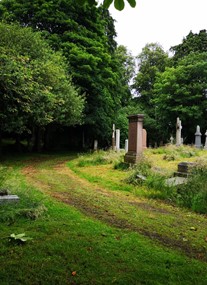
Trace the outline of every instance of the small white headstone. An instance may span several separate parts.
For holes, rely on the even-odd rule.
[[[120,130],[118,129],[116,129],[116,151],[119,151],[120,149]]]
[[[128,139],[126,139],[125,142],[125,151],[127,154],[128,150]]]

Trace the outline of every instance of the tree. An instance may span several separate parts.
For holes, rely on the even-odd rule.
[[[66,67],[64,59],[60,53],[55,53],[41,37],[39,33],[34,33],[30,28],[21,28],[16,25],[9,25],[1,23],[0,26],[0,91],[0,132],[6,132],[12,134],[20,135],[24,133],[28,134],[37,129],[44,127],[51,123],[56,122],[65,125],[73,125],[81,122],[82,112],[84,104],[84,99],[80,96],[72,85],[70,79],[67,74]],[[64,106],[68,106],[67,110]]]
[[[193,52],[199,52],[197,53],[207,52],[207,31],[205,30],[201,30],[198,34],[190,32],[183,40],[181,44],[171,47],[171,49],[170,49],[174,54],[173,58],[173,62],[176,63],[178,60],[183,58],[183,57],[188,55]]]
[[[97,7],[88,5],[80,6],[77,1],[69,0],[54,1],[34,0],[22,1],[24,0],[2,0],[0,3],[0,15],[2,19],[12,22],[17,20],[23,26],[31,26],[33,29],[41,31],[54,49],[61,50],[66,58],[69,65],[68,71],[72,78],[73,83],[85,94],[86,101],[85,112],[85,118],[83,130],[90,146],[93,139],[98,139],[100,144],[105,145],[109,143],[111,139],[111,126],[114,121],[116,112],[122,105],[123,97],[128,97],[128,90],[120,92],[122,83],[115,53],[116,48],[114,22],[108,11],[101,6]]]
[[[191,53],[178,62],[176,67],[167,68],[164,72],[159,74],[154,85],[154,90],[155,98],[152,102],[155,104],[157,115],[157,121],[165,137],[168,137],[175,132],[175,127],[176,117],[180,118],[184,127],[183,130],[183,134],[185,138],[185,142],[191,143],[193,142],[196,125],[200,125],[202,129],[206,128],[207,118],[206,120],[207,100],[206,96],[207,84],[207,52],[203,53]]]
[[[150,43],[143,48],[141,53],[137,56],[138,62],[138,72],[134,79],[134,84],[133,86],[136,91],[137,95],[134,99],[138,105],[142,108],[145,115],[145,125],[150,133],[151,142],[157,141],[157,139],[162,139],[159,135],[159,129],[157,128],[156,115],[156,110],[153,102],[154,94],[154,85],[156,78],[157,74],[164,71],[166,67],[169,63],[169,59],[168,55],[162,48],[159,44],[155,43]]]

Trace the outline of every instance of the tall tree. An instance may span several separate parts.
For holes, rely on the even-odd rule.
[[[205,30],[200,30],[198,34],[196,33],[194,34],[191,30],[190,32],[183,40],[181,44],[171,47],[171,51],[174,53],[173,60],[175,63],[180,59],[184,58],[183,57],[188,55],[193,52],[197,52],[201,53],[203,52],[207,52],[207,31]]]
[[[34,33],[30,28],[21,28],[16,25],[9,25],[1,23],[0,26],[0,116],[0,131],[11,133],[20,134],[32,132],[36,128],[44,127],[53,122],[60,123],[64,125],[72,125],[80,123],[83,109],[83,100],[72,85],[70,79],[67,74],[66,67],[64,60],[61,54],[53,51],[41,37],[39,33]],[[64,105],[68,106],[67,110]]]
[[[9,21],[18,21],[23,26],[31,26],[33,29],[42,31],[49,42],[55,49],[62,50],[70,66],[68,70],[72,77],[73,83],[80,88],[81,92],[85,94],[86,99],[84,132],[86,137],[88,137],[90,142],[94,138],[98,138],[101,143],[106,144],[110,140],[111,126],[115,117],[115,110],[120,108],[122,100],[121,96],[128,96],[128,89],[125,93],[120,91],[121,87],[120,74],[116,64],[115,55],[116,43],[114,39],[115,35],[114,22],[108,11],[102,7],[89,6],[89,5],[80,6],[77,1],[71,0],[50,1],[42,0],[30,0],[26,1],[20,0],[2,0],[0,3],[0,15],[2,19]]]
[[[134,99],[138,105],[142,108],[145,115],[145,124],[147,128],[151,135],[150,136],[152,144],[155,141],[163,139],[159,135],[159,130],[157,126],[156,117],[156,110],[154,104],[152,100],[154,97],[154,93],[153,89],[157,74],[164,71],[166,67],[169,63],[169,59],[168,55],[159,44],[155,43],[150,43],[143,48],[141,53],[137,56],[138,64],[138,72],[134,80],[134,87],[136,91],[137,95]]]
[[[191,53],[178,62],[176,67],[167,68],[165,72],[159,74],[154,85],[154,93],[156,97],[152,102],[155,104],[158,115],[157,120],[165,138],[169,137],[171,132],[171,134],[175,133],[175,126],[176,118],[178,117],[182,120],[183,128],[183,134],[186,142],[191,143],[193,142],[196,125],[200,125],[203,130],[206,130],[207,121],[206,117],[207,103],[207,52],[204,53]]]

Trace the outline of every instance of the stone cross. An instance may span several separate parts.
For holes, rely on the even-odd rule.
[[[181,132],[182,128],[181,121],[178,116],[176,124],[176,146],[180,146],[182,144],[181,139]]]
[[[201,140],[201,135],[202,135],[200,131],[200,127],[201,126],[197,125],[195,136],[195,147],[197,148],[201,148],[202,147]]]

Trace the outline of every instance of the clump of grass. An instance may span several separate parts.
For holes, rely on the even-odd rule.
[[[139,185],[144,183],[142,182],[146,179],[144,178],[150,174],[151,174],[151,166],[152,168],[151,162],[147,159],[143,157],[133,168],[131,174],[123,181],[129,184],[135,185]]]
[[[172,153],[173,154],[166,154],[163,156],[163,160],[169,161],[173,161],[177,159],[177,156],[176,155]]]
[[[83,167],[87,166],[100,165],[108,164],[117,163],[122,160],[124,155],[123,152],[107,151],[99,151],[91,154],[88,154],[79,156],[79,158],[77,164],[78,167]]]
[[[8,178],[9,177],[8,170],[6,167],[1,167],[0,165],[0,188],[2,188],[4,186],[5,182]]]
[[[35,208],[22,209],[17,212],[19,216],[27,218],[32,220],[36,220],[42,216],[47,210],[48,209],[44,206],[46,205],[39,205]]]
[[[192,174],[188,179],[186,183],[179,186],[177,190],[176,200],[178,204],[178,205],[191,209],[196,212],[204,214],[205,213],[207,213],[207,164],[202,164],[204,165],[198,165],[192,169]]]
[[[194,147],[188,146],[178,146],[180,147],[173,145],[166,145],[168,146],[161,147],[157,149],[153,149],[152,152],[154,154],[164,154],[163,159],[168,160],[175,160],[178,158],[188,158],[196,156],[200,155],[199,154],[199,150]]]
[[[174,187],[167,184],[166,181],[167,177],[163,175],[157,173],[153,173],[147,177],[144,183],[148,190],[150,190],[151,192],[148,196],[152,198],[156,198],[163,199],[170,201],[172,201],[174,196]],[[153,191],[151,191],[152,189]]]

